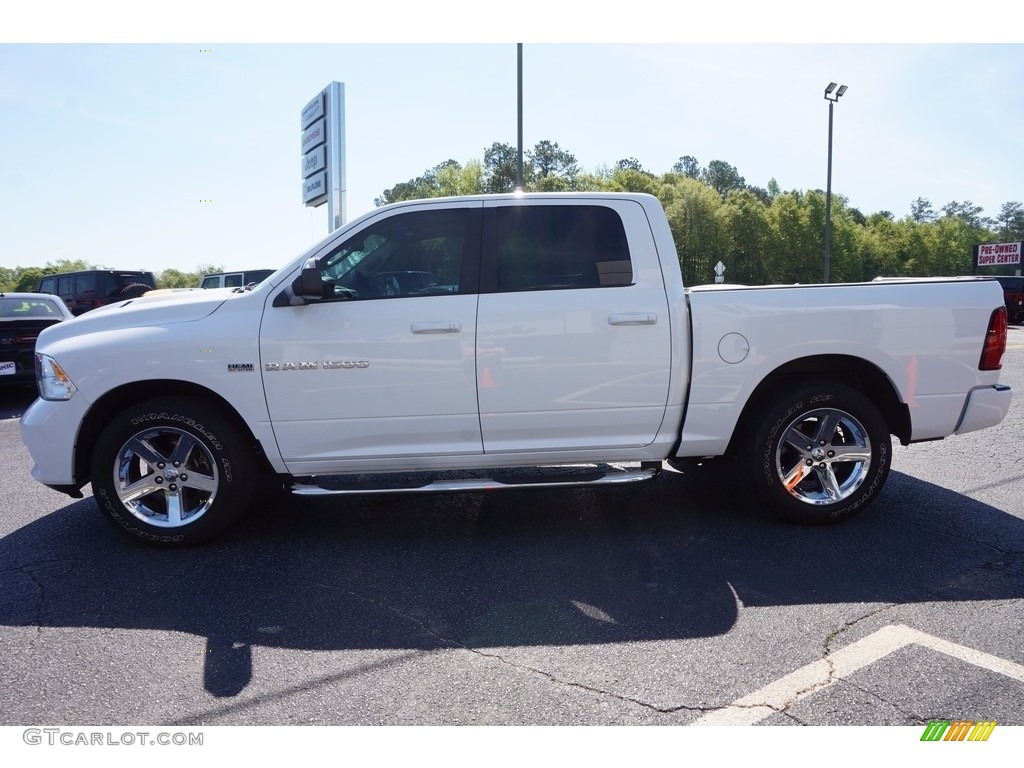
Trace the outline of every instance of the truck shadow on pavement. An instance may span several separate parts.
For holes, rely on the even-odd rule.
[[[270,646],[303,650],[491,648],[506,646],[616,643],[715,636],[732,628],[741,606],[1011,599],[1024,597],[1024,521],[1008,513],[895,471],[879,501],[861,516],[836,527],[798,527],[769,520],[756,505],[735,495],[735,482],[672,474],[633,489],[520,491],[490,494],[350,498],[344,501],[295,501],[279,509],[261,509],[230,534],[204,547],[173,551],[157,550],[127,540],[102,519],[90,499],[74,502],[0,539],[0,625],[155,629],[190,633],[207,638],[202,684],[215,697],[237,696],[253,678],[252,646]]]

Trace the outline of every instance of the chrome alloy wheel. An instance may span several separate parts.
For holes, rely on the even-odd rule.
[[[802,413],[786,427],[775,452],[775,470],[781,483],[792,496],[802,502],[812,505],[834,504],[848,498],[856,492],[868,475],[872,457],[872,445],[866,429],[854,416],[842,410],[823,408]]]
[[[212,506],[220,482],[217,465],[208,447],[190,433],[172,427],[164,426],[139,432],[128,439],[118,451],[113,469],[115,490],[124,507],[140,520],[155,527],[175,528],[195,522]]]

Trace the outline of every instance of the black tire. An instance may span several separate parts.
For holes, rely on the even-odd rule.
[[[140,297],[152,289],[152,287],[141,283],[132,283],[122,288],[118,294],[119,300],[130,299]]]
[[[890,469],[892,448],[891,437],[885,420],[872,402],[855,390],[830,381],[821,381],[790,392],[777,392],[773,403],[765,411],[745,460],[753,472],[756,491],[778,516],[791,522],[820,525],[833,524],[849,518],[866,508],[883,487]]]
[[[215,408],[199,400],[181,397],[153,399],[130,407],[113,418],[96,443],[91,463],[91,482],[96,503],[105,516],[126,534],[150,544],[161,546],[187,546],[200,543],[222,532],[248,508],[253,493],[257,455],[252,441],[234,422],[219,414]]]

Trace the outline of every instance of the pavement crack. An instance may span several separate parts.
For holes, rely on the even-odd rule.
[[[496,653],[461,645],[462,649],[484,658],[497,661],[505,666],[537,676],[541,677],[554,684],[596,695],[611,698],[619,702],[639,707],[645,710],[659,714],[670,714],[681,711],[704,712],[709,709],[705,707],[677,706],[669,708],[659,707],[632,697],[614,693],[601,688],[563,679],[551,673],[527,665],[512,661]]]
[[[438,631],[422,620],[391,605],[358,593],[331,585],[318,584],[318,586],[339,591],[353,598],[374,606],[409,622],[434,639],[441,645],[450,649],[463,651],[525,673],[542,678],[551,683],[595,695],[610,698],[622,703],[638,707],[657,714],[672,714],[678,712],[688,712],[703,713],[712,710],[716,707],[682,705],[670,707],[660,707],[629,696],[619,694],[597,687],[564,679],[546,671],[510,660],[498,653],[469,646]]]
[[[0,575],[6,583],[17,579],[21,584],[4,584],[4,597],[12,600],[3,604],[4,624],[29,628],[31,632],[23,646],[27,654],[28,663],[11,666],[14,680],[23,680],[32,672],[42,639],[43,629],[43,616],[47,595],[45,582],[38,574],[38,569],[56,561],[37,561],[0,571]]]
[[[338,592],[392,614],[416,626],[425,634],[438,641],[440,645],[463,649],[464,645],[445,636],[422,620],[399,609],[392,605],[359,593],[333,585],[317,583],[316,586]]]

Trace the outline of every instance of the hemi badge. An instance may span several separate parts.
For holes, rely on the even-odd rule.
[[[254,365],[251,363],[233,363],[227,365],[228,372],[254,372]]]

